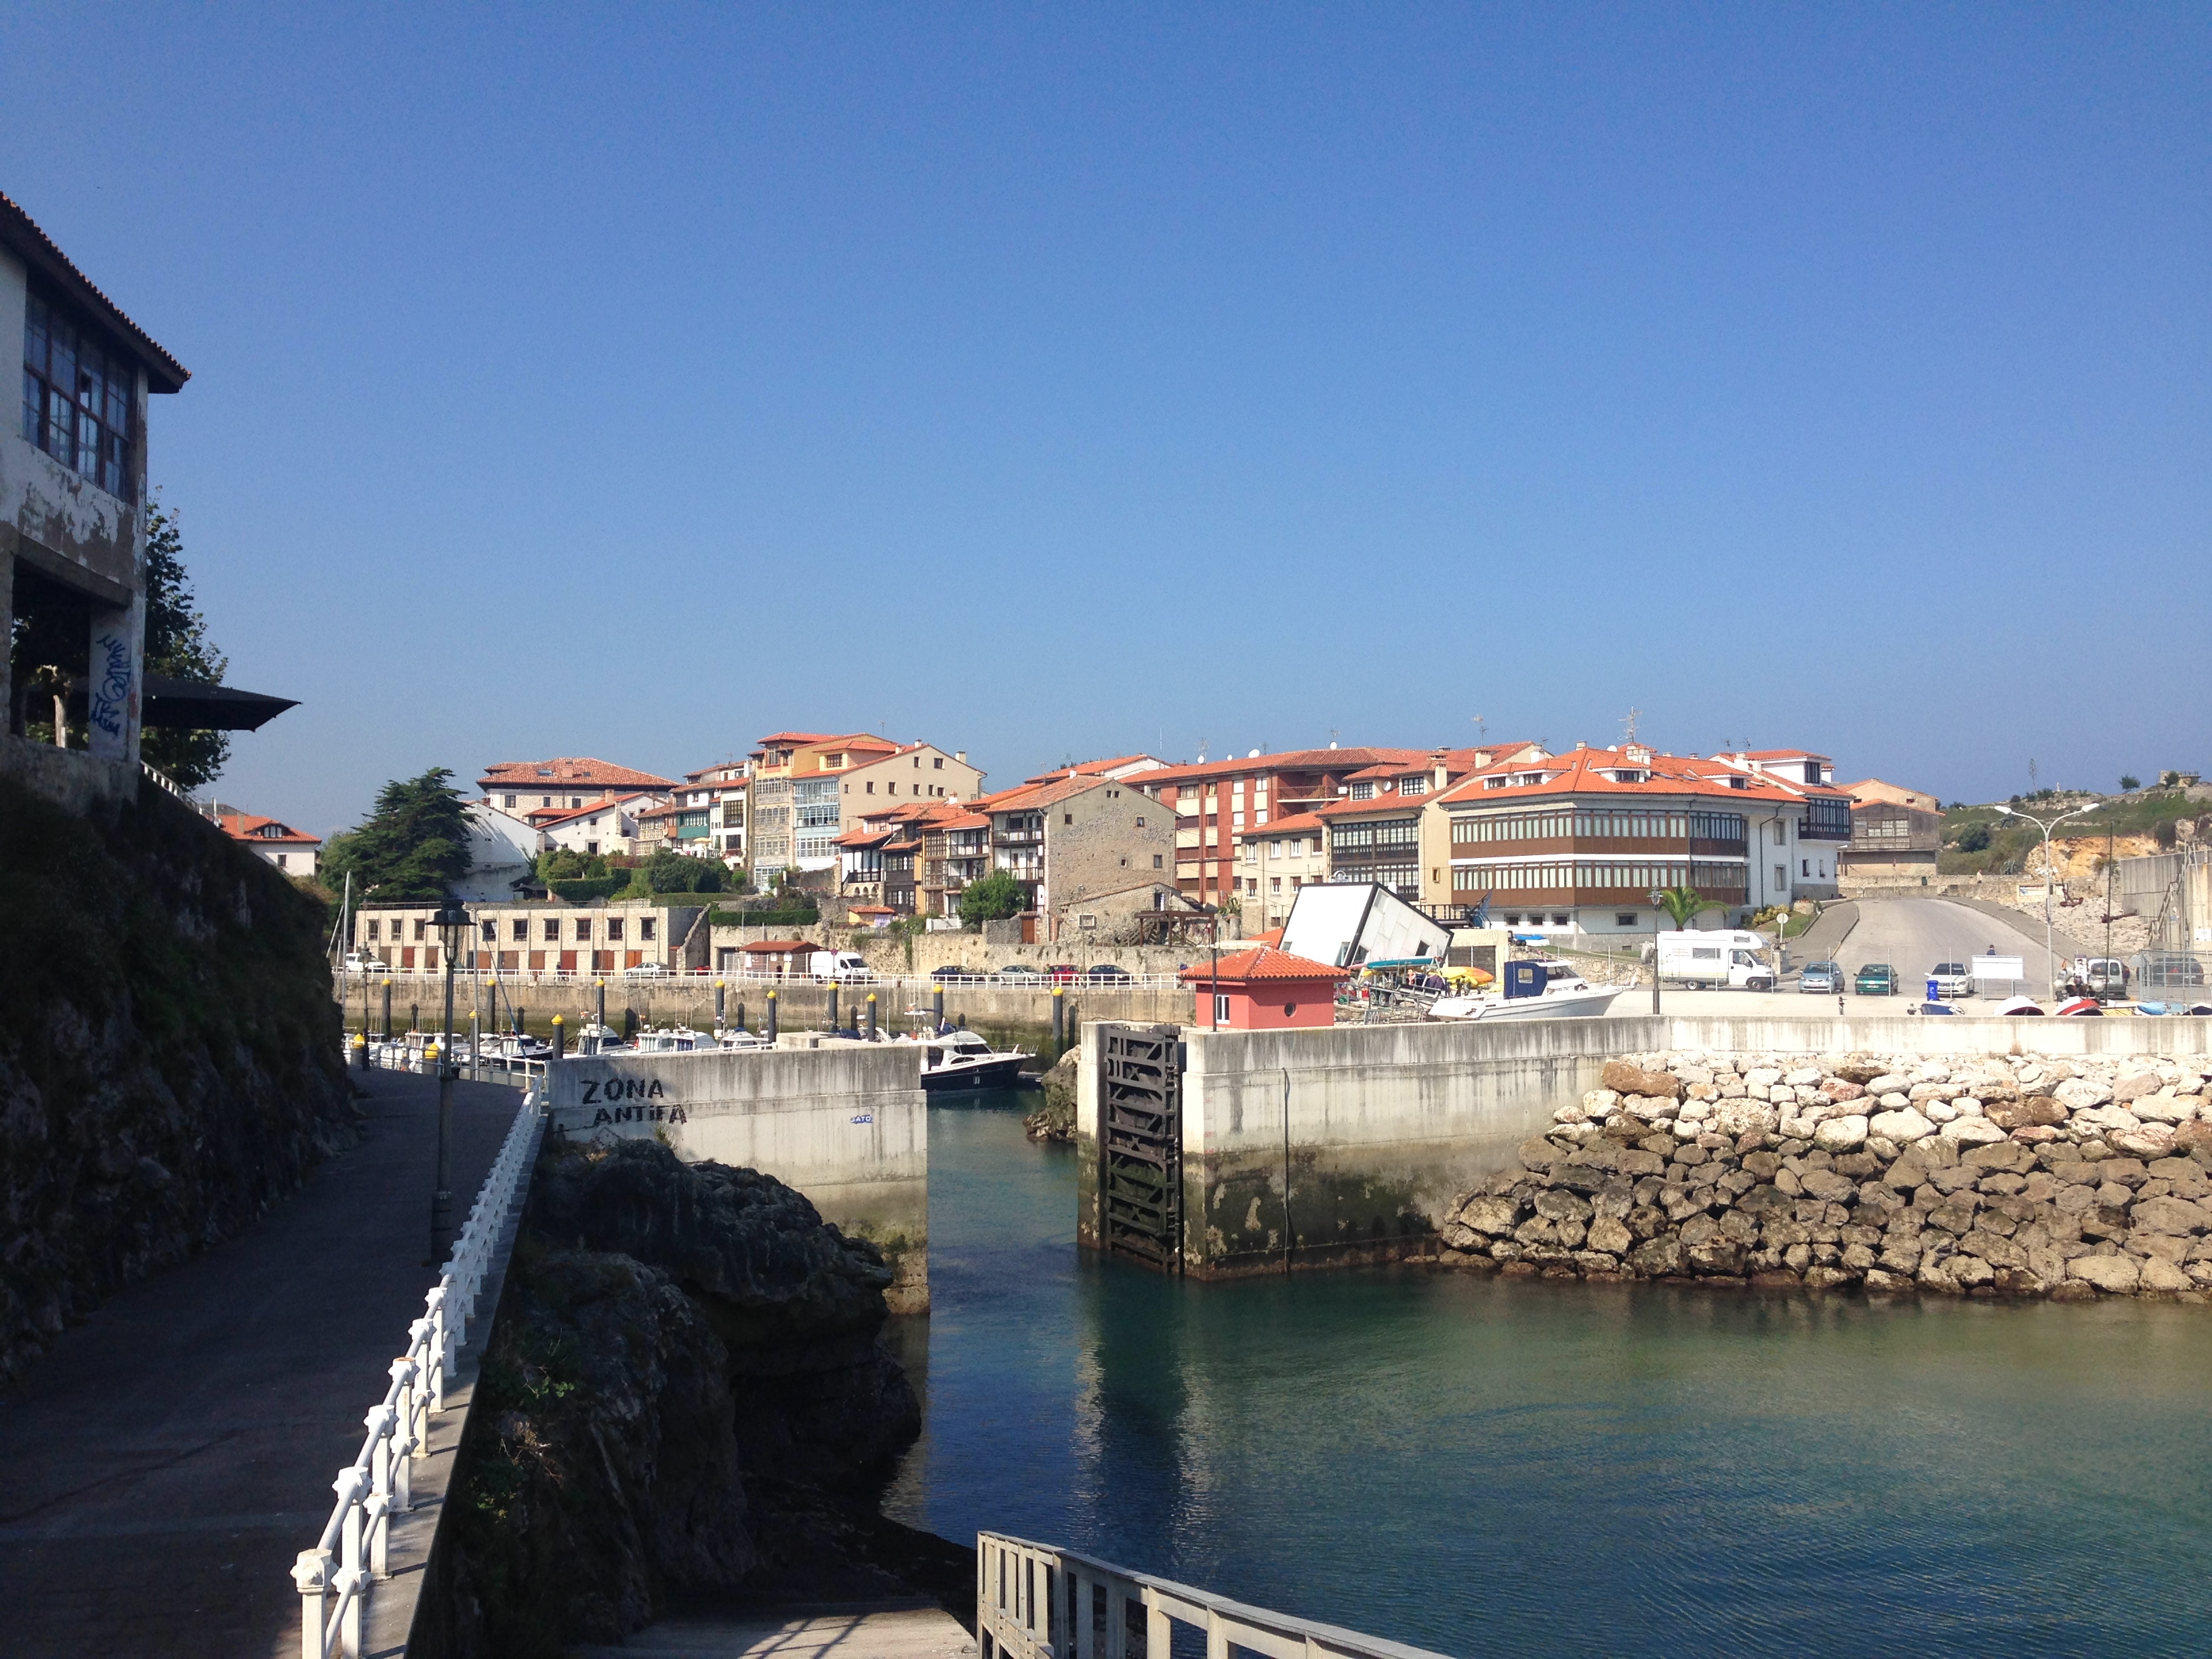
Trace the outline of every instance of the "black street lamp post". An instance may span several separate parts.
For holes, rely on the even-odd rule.
[[[436,1165],[431,1216],[431,1264],[439,1265],[450,1256],[453,1236],[452,1182],[453,1086],[457,1070],[453,1057],[455,958],[471,926],[467,911],[457,902],[448,899],[432,919],[443,943],[445,957],[445,1004],[442,1036],[439,1049]]]
[[[1662,925],[1666,915],[1662,907],[1662,893],[1659,889],[1650,890],[1650,898],[1654,908],[1655,918],[1654,946],[1652,962],[1652,1014],[1656,1017],[1661,1014],[1660,960]]]

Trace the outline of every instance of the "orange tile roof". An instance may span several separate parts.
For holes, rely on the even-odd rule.
[[[1340,981],[1350,976],[1346,970],[1289,953],[1268,945],[1259,945],[1220,958],[1218,963],[1194,963],[1182,969],[1180,977],[1187,983],[1284,981],[1322,980]]]
[[[1259,757],[1237,757],[1151,769],[1133,775],[1131,781],[1148,789],[1158,784],[1203,780],[1243,772],[1327,769],[1348,771],[1386,761],[1414,765],[1424,763],[1431,751],[1408,749],[1377,748],[1327,748],[1266,754]]]
[[[1107,781],[1101,778],[1062,776],[1042,783],[1024,784],[995,796],[982,799],[972,804],[976,810],[994,812],[1030,810],[1051,805],[1096,788],[1106,787]]]
[[[1237,836],[1258,838],[1287,833],[1302,833],[1321,830],[1328,826],[1315,811],[1289,815],[1265,824],[1257,824],[1233,832]]]
[[[795,732],[778,732],[756,740],[758,745],[801,745],[836,741],[837,734]]]
[[[948,831],[981,829],[988,829],[990,823],[989,817],[983,812],[963,809],[957,813],[928,824],[929,829],[939,829]]]
[[[575,786],[620,787],[674,788],[675,781],[589,757],[556,757],[552,760],[495,763],[486,768],[477,781],[489,792],[493,789],[556,788]]]
[[[1628,761],[1618,750],[1582,749],[1553,757],[1540,763],[1509,763],[1474,774],[1433,799],[1448,804],[1535,799],[1570,794],[1607,794],[1654,797],[1697,795],[1769,802],[1796,802],[1808,794],[1806,787],[1787,787],[1762,774],[1710,770],[1711,763],[1687,757],[1654,754],[1649,761]],[[1486,778],[1536,770],[1553,774],[1546,782],[1486,787]],[[1600,775],[1605,769],[1644,770],[1649,781],[1627,784]],[[1739,788],[1718,780],[1729,775],[1743,778],[1746,787]]]
[[[277,844],[320,846],[321,839],[295,830],[272,817],[239,812],[221,814],[216,820],[226,833],[237,839],[260,844]],[[272,825],[279,833],[273,835],[265,833]]]
[[[581,807],[542,808],[535,809],[524,815],[525,821],[542,829],[557,825],[568,820],[582,818],[647,798],[647,792],[635,791],[588,802]],[[678,810],[671,807],[664,810],[670,811]],[[640,813],[641,818],[650,814]]]
[[[817,948],[811,941],[801,939],[754,941],[738,947],[747,954],[769,954],[785,953],[798,951],[811,951]]]
[[[1026,784],[1037,784],[1071,775],[1100,775],[1137,762],[1154,762],[1156,766],[1140,769],[1129,775],[1149,777],[1158,767],[1157,757],[1142,753],[1091,760],[1054,768],[1024,780]]]

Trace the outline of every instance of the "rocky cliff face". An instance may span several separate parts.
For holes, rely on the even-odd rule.
[[[682,1595],[831,1601],[917,1593],[972,1598],[973,1553],[882,1520],[872,1501],[896,1456],[920,1433],[920,1407],[906,1376],[878,1340],[891,1273],[872,1245],[843,1237],[798,1193],[755,1171],[684,1163],[656,1143],[625,1141],[604,1148],[550,1147],[536,1174],[527,1218],[489,1348],[459,1480],[441,1647],[463,1655],[554,1655],[579,1642],[621,1640]]]
[[[238,1231],[297,1185],[318,1158],[357,1138],[323,950],[321,908],[265,864],[150,785],[135,805],[76,816],[0,777],[0,908],[9,935],[0,956],[0,1382],[18,1372],[52,1336],[109,1293]]]
[[[2206,1116],[2212,1063],[2159,1060],[2054,1061],[2030,1057],[1766,1056],[1696,1053],[1630,1057],[1607,1065],[1602,1088],[1557,1113],[1553,1129],[1520,1147],[1521,1164],[1463,1198],[1441,1234],[1447,1261],[1510,1273],[1606,1279],[1687,1277],[1761,1285],[2087,1298],[2101,1294],[2149,1295],[2203,1303],[2212,1289],[2212,1121]]]

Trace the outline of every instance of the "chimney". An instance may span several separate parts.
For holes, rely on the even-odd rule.
[[[957,751],[955,756],[956,761],[964,764],[967,761],[967,751]]]
[[[1435,793],[1441,793],[1448,787],[1449,771],[1444,750],[1440,749],[1431,752],[1432,775],[1432,788]]]

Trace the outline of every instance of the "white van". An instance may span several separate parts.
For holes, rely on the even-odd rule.
[[[348,951],[344,957],[343,972],[351,975],[376,975],[386,971],[386,964],[373,954],[358,951]]]
[[[809,953],[805,972],[815,978],[850,982],[870,982],[874,977],[864,957],[856,951],[823,950]]]
[[[1759,953],[1771,948],[1766,939],[1753,932],[1735,930],[1682,930],[1661,932],[1657,937],[1657,974],[1662,981],[1699,986],[1771,991],[1778,977],[1772,963]]]

